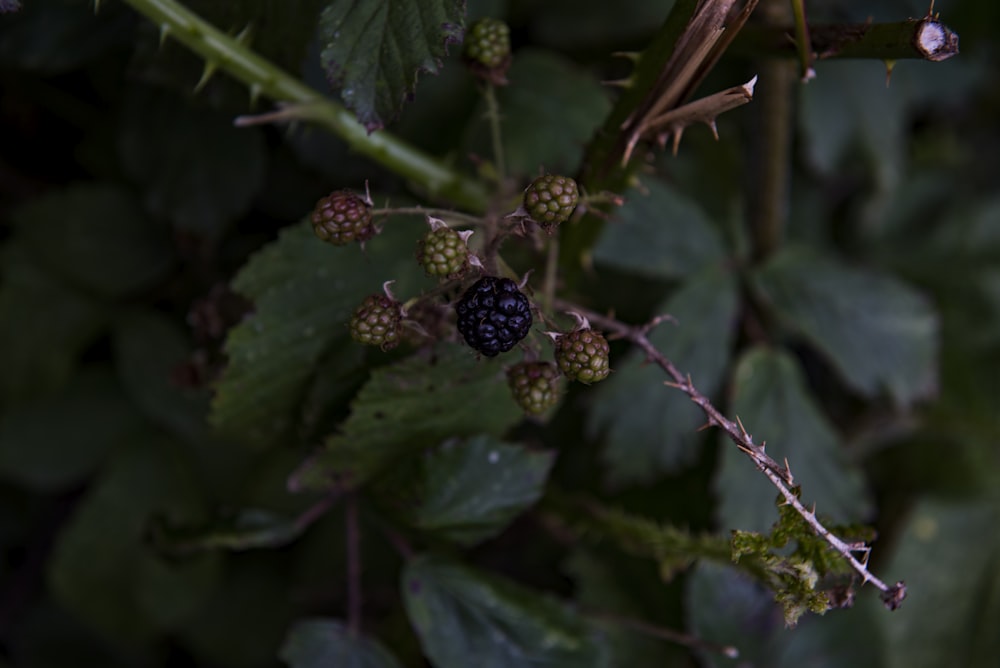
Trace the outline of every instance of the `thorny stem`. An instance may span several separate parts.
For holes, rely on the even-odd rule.
[[[361,632],[362,606],[360,532],[358,522],[358,500],[356,494],[351,493],[346,500],[346,529],[347,571],[348,627],[351,635],[355,637],[359,636]]]
[[[675,643],[689,648],[708,651],[719,654],[731,659],[739,658],[739,652],[737,648],[730,645],[719,645],[679,631],[647,623],[640,620],[604,613],[589,613],[585,611],[585,615],[596,621],[622,627],[649,636]]]
[[[647,334],[651,326],[632,326],[569,302],[557,299],[554,304],[557,309],[575,311],[588,318],[593,324],[630,341],[644,352],[648,359],[665,371],[672,381],[666,384],[685,393],[706,415],[709,425],[722,429],[736,445],[772,483],[787,503],[795,510],[817,535],[839,554],[862,579],[862,584],[869,582],[882,592],[882,601],[891,609],[897,609],[906,594],[905,584],[901,581],[890,587],[866,568],[870,547],[864,543],[848,543],[833,534],[816,517],[814,510],[807,509],[798,498],[794,490],[794,479],[787,462],[783,466],[766,454],[763,445],[757,445],[741,423],[727,418],[693,384],[689,376],[685,375],[649,341]],[[857,559],[856,554],[862,555],[862,560]]]
[[[316,122],[341,138],[353,149],[423,188],[431,199],[447,200],[472,211],[485,211],[489,195],[483,184],[452,170],[408,143],[383,130],[369,134],[349,111],[254,52],[238,38],[228,35],[206,21],[176,0],[125,0],[129,5],[160,27],[161,35],[172,37],[203,58],[208,63],[206,72],[216,67],[225,71],[248,86],[254,101],[260,94],[269,97],[282,107],[278,115]]]
[[[502,184],[506,175],[504,152],[502,138],[500,110],[496,95],[496,87],[491,83],[485,82],[484,98],[487,108],[487,116],[490,128],[494,163],[497,174],[497,180]]]

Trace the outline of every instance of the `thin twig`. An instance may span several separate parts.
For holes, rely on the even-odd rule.
[[[448,220],[460,221],[462,223],[471,226],[479,226],[484,224],[484,220],[482,217],[449,209],[415,206],[413,207],[388,207],[380,209],[372,209],[372,215],[378,217],[385,217],[395,215],[417,215],[438,217]]]
[[[736,647],[729,645],[721,645],[707,641],[692,635],[671,629],[655,625],[636,619],[605,613],[593,613],[584,611],[586,615],[596,621],[625,628],[642,634],[671,642],[694,649],[703,650],[719,654],[731,659],[739,658],[739,652]]]
[[[756,466],[778,490],[787,504],[791,506],[819,537],[846,560],[862,579],[862,584],[870,582],[882,592],[882,599],[889,609],[897,608],[906,594],[905,584],[900,582],[890,586],[874,575],[866,568],[870,547],[862,542],[845,542],[831,532],[819,521],[814,512],[803,505],[794,491],[794,479],[787,464],[780,464],[764,452],[764,446],[755,444],[751,436],[739,421],[732,421],[720,412],[693,384],[689,376],[685,376],[648,339],[649,326],[631,326],[563,300],[556,300],[554,304],[557,309],[578,312],[596,326],[617,334],[642,349],[648,359],[664,370],[672,380],[668,385],[684,392],[707,416],[709,424],[721,428],[737,446],[740,450],[749,456]],[[862,555],[863,562],[854,555]]]
[[[358,523],[358,502],[356,494],[351,493],[346,500],[346,510],[347,577],[348,619],[348,627],[352,636],[356,637],[360,636],[361,630],[362,608],[361,563],[360,533]]]

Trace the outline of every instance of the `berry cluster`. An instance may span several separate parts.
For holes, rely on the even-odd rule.
[[[528,299],[511,279],[487,276],[480,279],[468,289],[456,305],[458,318],[457,327],[467,344],[485,356],[491,357],[511,349],[526,336],[532,324],[532,316]]]

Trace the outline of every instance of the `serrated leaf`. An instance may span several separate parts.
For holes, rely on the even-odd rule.
[[[487,436],[481,436],[462,441],[449,441],[422,459],[420,484],[426,492],[418,503],[404,510],[405,516],[414,527],[465,545],[471,545],[496,535],[515,517],[539,499],[554,460],[553,452],[534,452],[521,447],[507,444]]]
[[[503,362],[496,360],[479,360],[468,347],[446,343],[438,347],[432,357],[412,356],[394,364],[376,370],[353,402],[351,415],[326,442],[322,451],[307,461],[293,476],[293,489],[327,490],[334,481],[345,481],[351,485],[360,485],[400,454],[409,450],[437,445],[447,438],[486,434],[498,436],[524,416],[510,396],[503,371]]]
[[[766,443],[766,453],[779,462],[787,458],[796,483],[802,486],[805,506],[816,503],[818,513],[843,524],[862,520],[871,513],[871,505],[861,472],[852,465],[841,445],[839,438],[808,394],[803,375],[795,360],[786,353],[757,346],[744,353],[735,370],[731,413],[739,418],[758,443]],[[721,463],[714,486],[719,499],[717,514],[721,527],[766,532],[777,518],[774,502],[778,492],[745,455],[726,437],[720,437]]]
[[[55,491],[77,484],[98,468],[109,452],[131,432],[143,425],[143,418],[129,403],[112,374],[101,368],[79,374],[60,393],[12,407],[0,419],[0,477],[36,490]]]
[[[145,524],[153,513],[161,513],[187,521],[197,521],[201,513],[201,502],[196,484],[176,444],[145,432],[138,432],[107,466],[98,482],[90,489],[60,534],[48,567],[49,586],[58,601],[92,628],[117,642],[138,643],[150,640],[161,623],[172,627],[181,621],[177,616],[193,613],[203,596],[207,596],[214,580],[210,575],[207,580],[197,562],[186,562],[166,571],[150,572],[147,560],[157,558],[143,543]],[[161,592],[165,589],[178,588],[165,598],[150,592],[149,587]]]
[[[94,183],[77,185],[53,191],[22,206],[13,213],[16,234],[42,267],[87,290],[109,297],[121,297],[148,289],[164,278],[170,270],[174,260],[173,247],[166,228],[157,224],[146,215],[130,192],[116,185]]]
[[[135,311],[120,317],[115,324],[112,342],[116,370],[131,399],[151,419],[184,438],[196,440],[204,437],[206,429],[204,419],[208,409],[209,394],[201,389],[182,388],[171,381],[173,370],[190,356],[190,344],[182,330],[168,318],[154,311]]]
[[[437,73],[441,66],[440,59],[447,54],[448,45],[460,41],[464,23],[464,0],[333,0],[322,12],[319,24],[322,64],[331,85],[338,89],[345,104],[370,132],[379,129],[399,115],[407,99],[413,94],[419,73]]]
[[[510,84],[500,89],[497,94],[501,115],[501,127],[507,168],[511,173],[525,176],[536,174],[541,168],[550,173],[575,173],[583,154],[584,146],[610,111],[609,96],[596,79],[571,62],[549,52],[525,49],[517,52],[507,76]],[[485,109],[473,116],[467,152],[485,156],[492,156],[488,127],[484,121]]]
[[[255,311],[229,333],[225,347],[229,363],[215,390],[210,421],[221,434],[257,447],[293,438],[300,398],[314,375],[317,362],[325,352],[338,346],[359,345],[349,340],[347,324],[353,311],[366,295],[379,292],[384,281],[397,279],[394,290],[402,296],[425,279],[413,256],[418,236],[427,228],[394,224],[368,243],[366,253],[356,246],[335,248],[318,240],[307,222],[283,230],[278,240],[254,255],[232,283],[235,290],[254,301]],[[345,356],[341,374],[353,374],[356,368],[352,356]],[[338,370],[325,367],[325,372],[334,375]]]
[[[931,304],[918,292],[892,277],[852,267],[803,249],[790,248],[777,255],[752,276],[757,291],[787,326],[800,333],[829,358],[844,381],[855,390],[870,398],[884,389],[901,406],[934,393],[937,379],[938,318]]]
[[[437,668],[467,668],[474,656],[475,665],[485,668],[572,667],[608,666],[609,659],[603,638],[578,615],[554,599],[542,596],[520,586],[433,556],[420,556],[408,562],[402,577],[402,588],[408,615],[426,655]]]
[[[987,668],[995,665],[1000,642],[995,630],[1000,617],[1000,546],[996,530],[1000,516],[995,505],[981,502],[954,502],[923,500],[914,509],[892,560],[885,568],[886,574],[905,579],[909,586],[905,603],[885,620],[889,644],[887,654],[891,668],[919,668],[946,665],[961,665],[970,668]]]
[[[603,231],[593,251],[595,262],[628,272],[656,279],[674,279],[686,276],[723,257],[724,247],[720,236],[701,207],[667,184],[657,180],[644,183],[642,190],[632,189],[625,193],[625,205],[615,210],[611,223],[603,226]]]
[[[216,238],[239,216],[247,211],[263,183],[266,166],[266,156],[263,136],[258,128],[236,128],[230,115],[196,107],[175,95],[149,89],[133,88],[127,98],[118,127],[118,151],[127,174],[144,188],[144,202],[150,212],[171,222],[177,228],[193,232],[203,237]]]
[[[289,631],[280,651],[279,657],[292,668],[325,668],[334,666],[348,668],[400,668],[401,665],[394,656],[379,643],[373,639],[353,633],[339,621],[330,619],[311,619],[297,622]]]
[[[63,385],[69,378],[80,354],[99,334],[105,323],[106,316],[100,304],[71,288],[38,267],[21,244],[7,244],[0,259],[2,270],[0,285],[0,322],[17,324],[0,328],[0,400],[8,405],[45,395]]]
[[[674,472],[691,461],[696,446],[702,439],[697,430],[705,421],[705,415],[683,393],[663,385],[668,378],[660,368],[646,362],[641,354],[635,353],[617,366],[611,377],[596,389],[597,397],[587,418],[588,430],[604,436],[608,480],[617,485],[647,481],[660,474]],[[679,324],[664,323],[651,333],[650,341],[690,377],[702,392],[710,395],[718,391],[728,364],[738,306],[736,281],[732,275],[720,267],[711,267],[693,277],[657,311],[673,315]]]

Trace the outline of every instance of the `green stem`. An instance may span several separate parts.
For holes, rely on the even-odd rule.
[[[487,106],[487,115],[490,127],[493,153],[498,182],[502,183],[506,175],[499,106],[496,96],[495,87],[492,83],[487,82],[485,86],[484,98]]]
[[[370,134],[347,109],[332,101],[251,50],[237,39],[219,30],[175,0],[124,0],[133,8],[159,26],[163,35],[172,37],[200,56],[211,66],[225,71],[248,86],[253,99],[262,94],[281,104],[299,107],[298,117],[313,121],[339,136],[353,149],[416,184],[433,200],[446,200],[471,211],[484,212],[488,203],[488,192],[482,184],[450,169],[432,157],[384,130]]]

